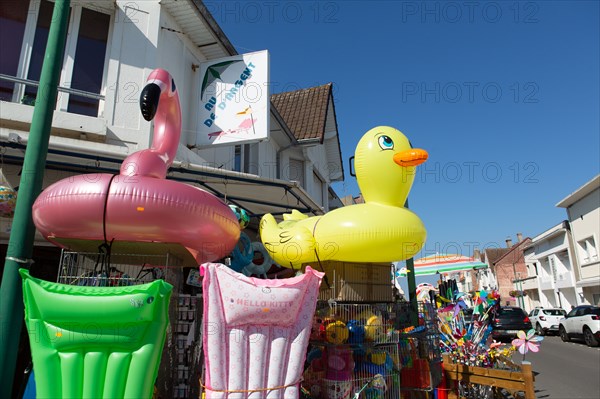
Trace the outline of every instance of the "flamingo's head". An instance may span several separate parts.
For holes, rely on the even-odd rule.
[[[153,119],[157,111],[160,97],[164,94],[170,97],[174,96],[177,92],[174,80],[170,74],[165,69],[156,69],[148,77],[146,86],[143,89],[140,96],[140,107],[143,117],[148,121]]]

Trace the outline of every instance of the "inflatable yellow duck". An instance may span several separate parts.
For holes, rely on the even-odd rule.
[[[329,260],[352,262],[390,262],[404,260],[413,256],[420,250],[426,239],[426,231],[422,222],[417,215],[404,207],[415,176],[416,166],[426,161],[428,155],[425,150],[413,148],[403,133],[392,127],[380,126],[366,132],[357,145],[355,153],[355,166],[357,181],[365,202],[336,209],[321,216],[308,217],[295,210],[284,216],[284,221],[278,224],[271,214],[264,215],[260,224],[259,231],[263,244],[273,259],[282,266],[297,268],[306,263]]]

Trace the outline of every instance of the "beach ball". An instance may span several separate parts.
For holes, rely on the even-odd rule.
[[[229,205],[230,208],[234,213],[238,220],[241,229],[245,229],[249,224],[250,222],[250,217],[247,212],[247,211],[235,205]]]
[[[0,217],[11,218],[14,216],[14,212],[16,204],[16,200],[17,194],[15,190],[8,186],[0,185]]]

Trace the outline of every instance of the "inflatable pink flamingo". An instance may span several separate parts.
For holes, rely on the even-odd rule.
[[[129,253],[137,253],[136,248],[144,248],[144,253],[157,244],[170,244],[188,251],[198,264],[219,259],[230,253],[239,239],[240,229],[237,218],[225,203],[212,194],[193,186],[165,179],[167,172],[175,157],[181,133],[181,114],[179,100],[174,81],[167,71],[157,68],[149,76],[140,98],[141,113],[148,122],[154,118],[154,135],[151,147],[132,154],[123,161],[119,175],[101,174],[90,174],[74,176],[55,183],[44,190],[33,204],[33,219],[37,228],[46,239],[61,247],[76,251],[88,251],[95,246],[114,243],[116,247]]]

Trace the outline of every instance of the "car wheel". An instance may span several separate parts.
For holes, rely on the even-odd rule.
[[[599,345],[599,343],[592,332],[588,327],[584,327],[583,333],[585,342],[586,344],[587,345],[591,347],[595,347]]]
[[[570,338],[565,329],[563,326],[560,326],[559,331],[560,336],[562,341],[565,342],[569,342],[570,340]]]
[[[543,329],[539,323],[537,323],[536,326],[536,331],[537,335],[542,336],[544,336],[545,333]]]

